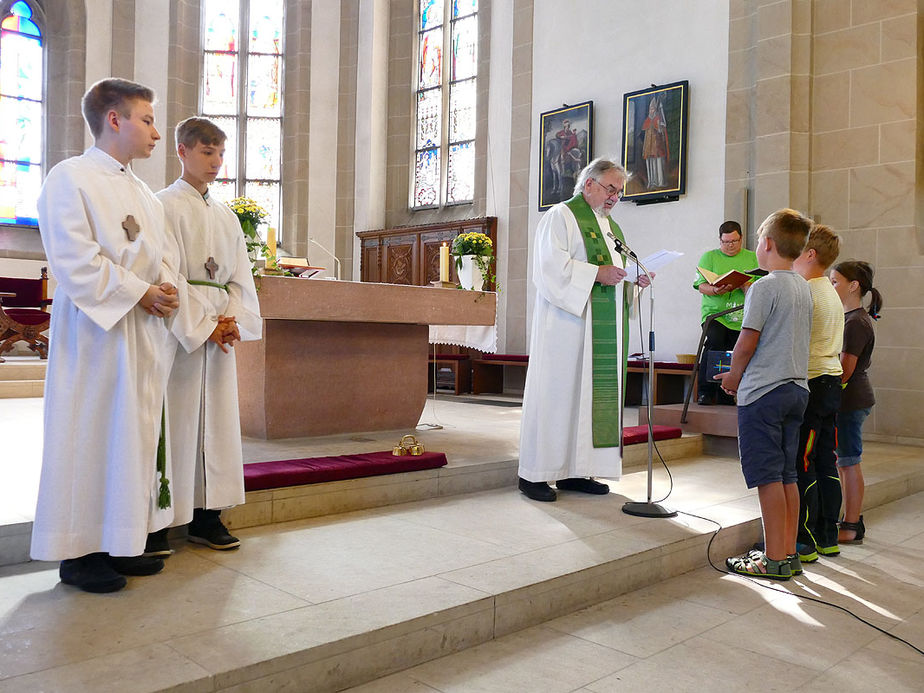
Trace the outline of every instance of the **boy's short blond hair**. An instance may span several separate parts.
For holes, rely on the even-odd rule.
[[[188,148],[194,148],[198,142],[207,145],[221,145],[226,141],[227,137],[225,132],[212,121],[204,117],[192,116],[178,123],[175,130],[176,146],[182,144]]]
[[[760,226],[759,237],[768,237],[772,239],[779,255],[784,258],[794,260],[800,256],[804,249],[812,227],[813,222],[796,210],[786,208],[777,211],[769,215]]]
[[[829,268],[836,260],[840,252],[840,239],[836,232],[829,226],[822,224],[814,224],[810,232],[808,240],[803,251],[815,250],[817,262],[825,269]]]
[[[100,137],[104,129],[106,115],[110,110],[115,110],[123,117],[129,117],[131,110],[131,102],[138,100],[154,103],[155,97],[154,91],[148,87],[128,80],[117,78],[107,78],[94,83],[82,98],[82,113],[92,134],[96,138]]]

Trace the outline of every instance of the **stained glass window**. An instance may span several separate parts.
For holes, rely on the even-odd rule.
[[[212,189],[212,196],[226,201],[244,195],[251,197],[267,210],[270,217],[266,227],[280,228],[281,208],[280,196],[282,88],[284,20],[284,0],[204,0],[202,7],[203,80],[200,95],[202,113],[217,123],[228,136],[223,167]]]
[[[415,127],[415,162],[411,202],[411,208],[424,208],[471,202],[474,197],[474,148],[476,112],[477,41],[478,37],[477,0],[418,0],[417,31],[417,105]]]
[[[43,100],[44,83],[43,66],[43,35],[30,3],[20,0],[11,5],[0,22],[0,224],[12,224],[37,226],[37,198],[40,191],[42,177],[44,117]]]

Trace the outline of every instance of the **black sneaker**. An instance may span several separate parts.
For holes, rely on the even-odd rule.
[[[141,555],[137,556],[115,556],[107,555],[107,561],[112,568],[114,570],[122,575],[135,576],[148,576],[153,575],[162,571],[164,567],[164,562],[160,558]]]
[[[193,520],[188,526],[188,541],[204,545],[216,550],[226,550],[238,548],[241,543],[239,539],[231,535],[221,521],[219,510],[209,510],[196,508]]]
[[[143,556],[165,558],[175,553],[170,547],[168,540],[168,535],[169,527],[149,534],[148,535]]]
[[[597,495],[605,495],[609,493],[609,486],[590,477],[586,478],[569,478],[556,481],[556,487],[560,490],[568,490]]]
[[[84,591],[92,593],[106,593],[120,590],[126,586],[127,580],[112,568],[108,561],[108,553],[91,553],[75,559],[66,559],[60,562],[59,575],[62,583],[74,586]]]
[[[532,482],[519,477],[518,484],[518,489],[529,498],[533,500],[545,502],[554,502],[557,497],[556,489],[551,488],[547,482]]]

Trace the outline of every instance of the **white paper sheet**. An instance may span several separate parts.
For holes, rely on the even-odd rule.
[[[683,255],[684,253],[677,251],[668,250],[664,249],[656,252],[642,259],[641,262],[649,272],[656,272],[662,267],[667,265]],[[633,283],[637,281],[640,271],[638,266],[632,258],[627,258],[627,265],[626,269],[628,273],[624,281]]]

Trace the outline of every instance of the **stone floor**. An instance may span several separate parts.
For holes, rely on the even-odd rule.
[[[834,601],[924,649],[924,449],[869,443],[863,463],[869,482],[866,543],[810,566],[802,578],[769,588],[707,568],[706,550],[715,525],[688,512],[723,524],[710,553],[716,564],[759,535],[757,500],[744,486],[736,459],[702,456],[672,463],[674,488],[665,505],[684,512],[673,519],[644,519],[619,512],[623,502],[645,498],[646,474],[628,473],[602,498],[564,492],[554,504],[533,503],[510,487],[239,530],[243,548],[226,554],[178,541],[163,574],[132,579],[124,592],[89,596],[59,583],[55,564],[30,563],[0,568],[0,693],[34,691],[334,691],[356,686],[365,693],[449,691],[543,691],[692,690],[758,682],[762,690],[921,691],[924,657],[837,610],[806,601],[807,595]],[[441,419],[443,430],[421,434],[437,448],[461,445],[472,465],[516,453],[517,406],[437,400],[422,420]],[[28,433],[42,410],[20,401],[0,408],[0,424]],[[326,454],[304,440],[280,442],[286,452]],[[245,441],[250,460],[272,452],[273,443]],[[2,490],[23,465],[2,458]],[[668,492],[666,474],[656,473],[655,496]],[[34,456],[34,445],[19,452]]]
[[[840,611],[805,599],[807,595],[843,606],[888,632],[924,649],[924,493],[919,493],[865,513],[870,532],[863,546],[843,547],[843,555],[808,566],[803,576],[787,583],[768,585],[702,568],[585,609],[349,690],[355,693],[474,693],[658,691],[706,691],[720,688],[767,691],[860,692],[877,691],[924,691],[924,655]]]

